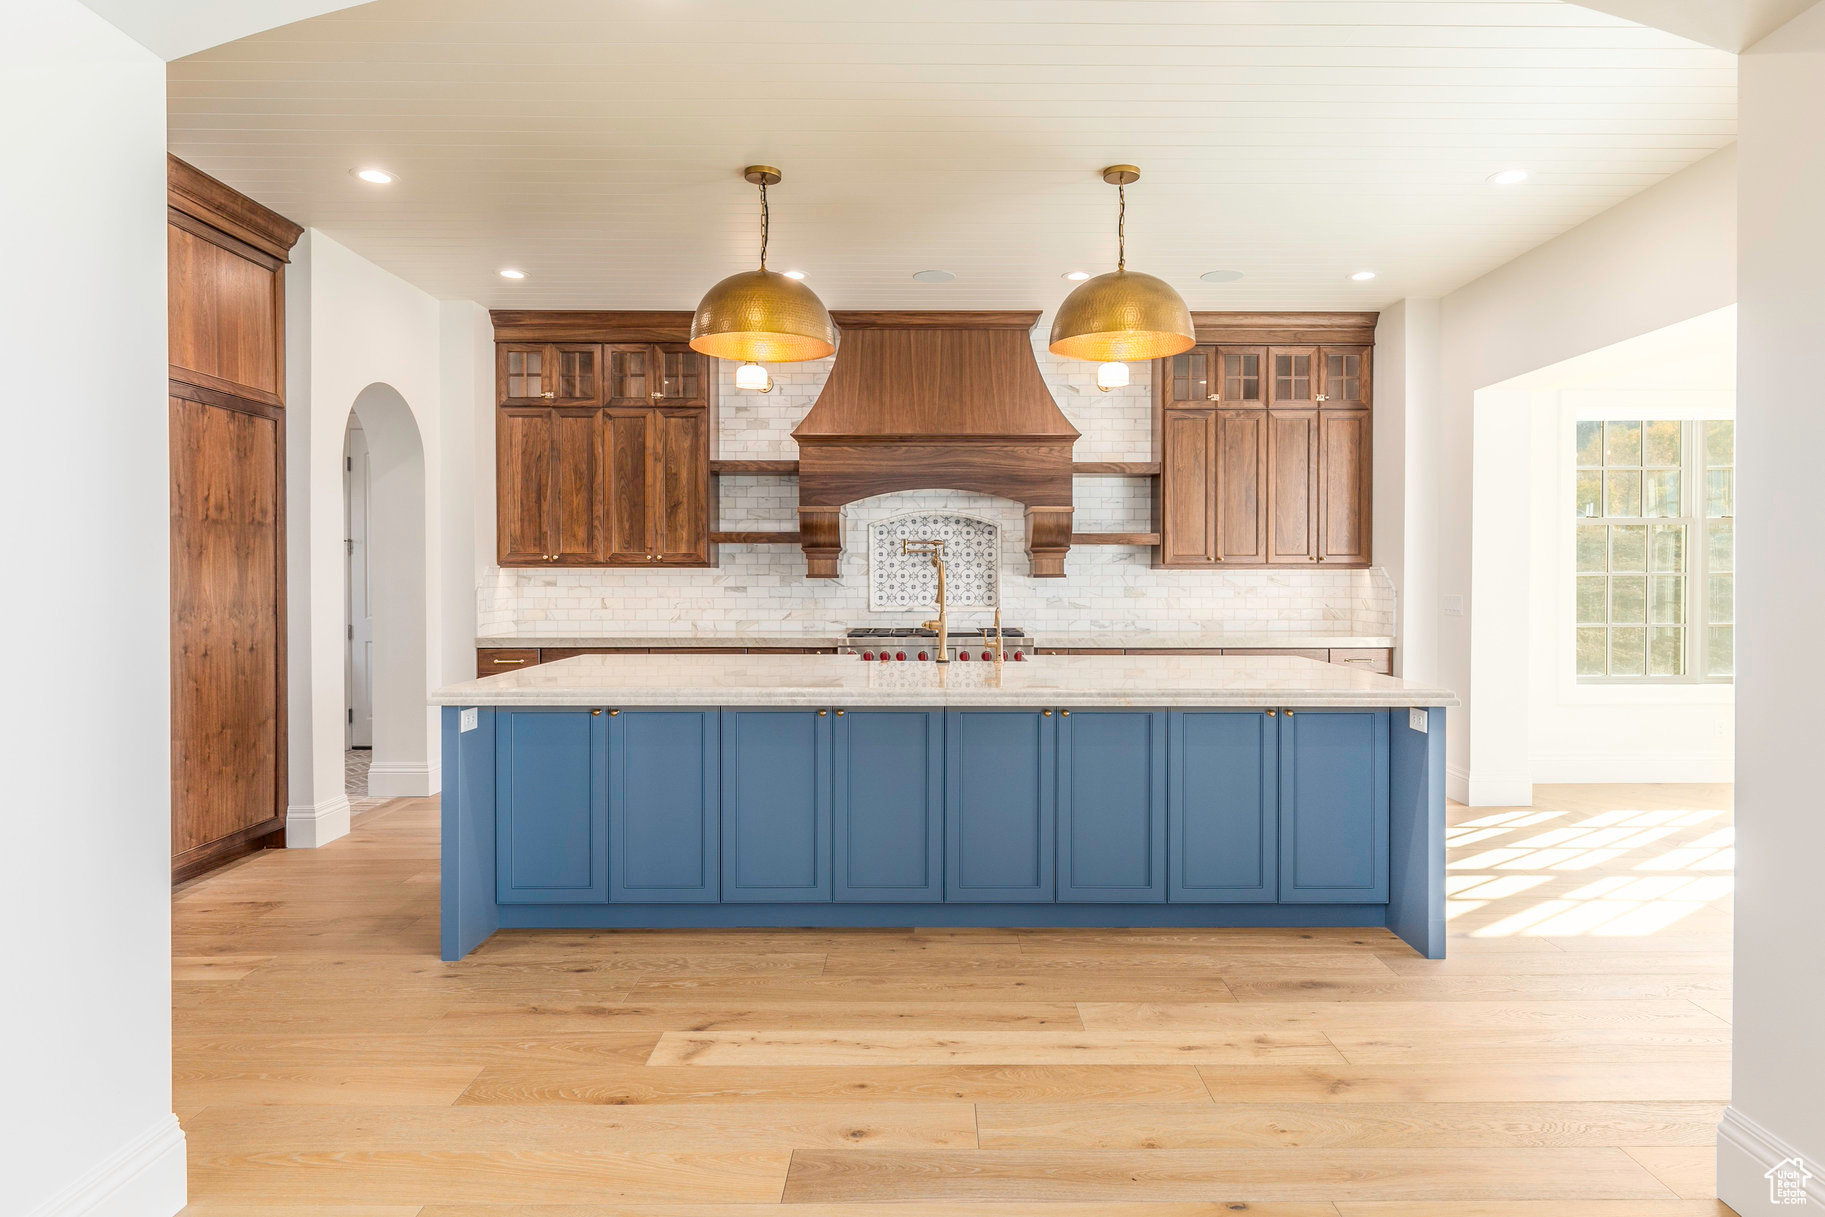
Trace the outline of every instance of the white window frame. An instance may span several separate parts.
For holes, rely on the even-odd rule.
[[[1652,526],[1681,525],[1686,529],[1685,610],[1680,626],[1684,631],[1684,672],[1678,675],[1580,674],[1577,670],[1577,629],[1591,626],[1578,620],[1575,593],[1570,603],[1572,681],[1582,688],[1625,687],[1732,686],[1734,675],[1709,675],[1710,621],[1707,613],[1710,567],[1704,497],[1708,460],[1703,434],[1706,422],[1735,422],[1733,415],[1707,412],[1697,415],[1676,408],[1661,412],[1650,409],[1624,414],[1613,411],[1577,412],[1566,430],[1561,459],[1566,474],[1562,488],[1566,503],[1570,503],[1569,577],[1574,588],[1581,572],[1577,567],[1577,528],[1581,526],[1643,526],[1647,556],[1643,573],[1651,599]],[[1680,515],[1641,517],[1581,516],[1575,509],[1576,476],[1583,470],[1577,459],[1577,426],[1584,423],[1640,422],[1679,422],[1681,426]],[[1605,581],[1614,578],[1606,562]],[[1605,633],[1616,627],[1606,620]],[[1651,630],[1654,624],[1649,620],[1642,628]],[[1735,614],[1727,625],[1735,627]],[[1735,562],[1729,573],[1735,578]]]

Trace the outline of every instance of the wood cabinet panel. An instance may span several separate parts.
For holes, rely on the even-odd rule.
[[[605,521],[606,544],[605,557],[610,564],[647,563],[654,544],[653,522],[648,510],[651,487],[654,416],[649,408],[608,408],[604,413]]]
[[[654,552],[660,562],[672,565],[707,565],[710,559],[709,413],[705,410],[692,408],[664,408],[655,412],[653,423],[654,455],[648,509],[655,523],[652,529]]]
[[[1320,402],[1328,409],[1369,409],[1371,396],[1372,352],[1370,347],[1327,347],[1320,348]]]
[[[1268,471],[1267,520],[1267,560],[1272,563],[1316,561],[1316,525],[1318,505],[1318,411],[1277,410],[1270,412],[1267,424],[1267,467]]]
[[[1219,558],[1225,562],[1260,563],[1267,559],[1268,414],[1260,410],[1224,410],[1216,417],[1217,472],[1215,496]]]
[[[553,404],[560,406],[590,407],[603,405],[604,387],[602,375],[602,349],[600,345],[584,343],[561,343],[551,346],[548,358],[555,379]]]
[[[1216,348],[1209,346],[1195,346],[1191,349],[1163,361],[1161,402],[1168,409],[1186,406],[1207,407],[1212,403],[1216,392]]]
[[[1177,409],[1164,413],[1161,425],[1162,484],[1159,515],[1161,530],[1159,565],[1171,567],[1205,566],[1218,562],[1217,411],[1207,407],[1191,409]]]
[[[1367,564],[1370,550],[1371,420],[1367,410],[1333,410],[1328,408],[1319,412],[1320,524],[1317,557],[1320,562],[1336,561]]]
[[[1217,400],[1227,408],[1260,408],[1266,406],[1268,394],[1268,353],[1265,347],[1239,347],[1225,346],[1217,349]]]
[[[501,343],[497,345],[497,402],[504,406],[597,406],[603,404],[602,346],[590,343]]]
[[[283,769],[284,626],[281,423],[273,414],[173,396],[169,399],[172,637],[172,851],[179,870],[214,843],[277,820],[284,808]]]
[[[552,430],[552,468],[551,551],[558,563],[585,564],[599,562],[603,556],[603,418],[600,411],[553,411]]]
[[[653,349],[649,344],[618,343],[605,345],[606,387],[606,401],[610,406],[626,407],[650,405],[653,394]]]
[[[654,366],[658,369],[659,381],[654,387],[654,403],[663,406],[705,409],[710,404],[714,371],[710,359],[682,343],[659,344],[655,349]]]
[[[500,411],[497,420],[497,556],[501,565],[548,564],[552,559],[554,414],[546,409],[507,408]]]
[[[281,343],[283,302],[281,260],[175,211],[168,226],[168,324],[171,376],[203,387],[241,393],[267,404],[283,403]]]

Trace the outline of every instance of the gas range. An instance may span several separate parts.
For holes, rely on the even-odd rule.
[[[935,630],[912,627],[865,627],[848,630],[843,653],[874,662],[931,662],[937,659],[937,634]],[[947,639],[950,660],[960,662],[993,661],[995,646],[993,628],[951,628]],[[1032,657],[1033,642],[1022,629],[1004,627],[1002,631],[1004,660],[1024,662]]]

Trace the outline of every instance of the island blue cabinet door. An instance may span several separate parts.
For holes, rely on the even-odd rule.
[[[609,731],[611,900],[624,903],[715,902],[718,898],[718,711],[692,710],[628,710],[612,717]]]
[[[731,710],[722,711],[722,899],[727,902],[829,901],[831,894],[830,716],[828,710]]]
[[[1388,899],[1389,829],[1388,713],[1381,710],[1303,710],[1283,712],[1280,717],[1280,761],[1281,903],[1363,902],[1384,904]]]
[[[1168,811],[1172,846],[1169,876],[1169,899],[1174,902],[1269,903],[1276,901],[1277,875],[1278,719],[1261,710],[1211,711],[1172,711]]]
[[[942,711],[847,711],[834,722],[835,901],[842,902],[934,903],[943,900],[944,774]]]
[[[1058,899],[1062,902],[1163,902],[1166,898],[1166,714],[1157,711],[1079,710],[1059,712],[1057,730],[1057,765]]]
[[[1036,710],[948,710],[945,727],[946,783],[946,900],[952,902],[1051,902],[1054,898],[1056,716]]]
[[[608,898],[606,761],[607,747],[606,717],[587,710],[527,710],[497,711],[495,750],[496,901],[506,904],[599,903]]]

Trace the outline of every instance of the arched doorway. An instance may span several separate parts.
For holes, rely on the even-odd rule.
[[[358,485],[350,484],[351,506],[359,505],[362,517],[345,536],[345,718],[353,719],[349,742],[364,740],[370,747],[365,795],[375,799],[429,794],[436,790],[433,713],[425,704],[430,660],[427,600],[427,514],[425,450],[418,426],[404,398],[390,385],[376,382],[360,392],[352,406],[344,465],[345,477],[354,479],[356,462],[365,465]]]

